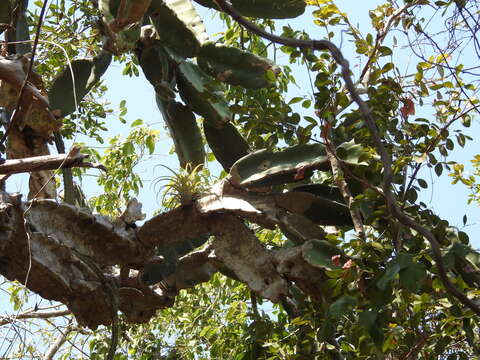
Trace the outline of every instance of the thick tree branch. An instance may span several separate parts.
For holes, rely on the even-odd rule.
[[[225,12],[231,16],[241,25],[253,33],[273,42],[296,48],[305,48],[317,50],[328,50],[334,59],[341,67],[341,73],[347,89],[358,106],[363,117],[372,136],[372,140],[384,166],[383,189],[384,194],[387,205],[390,212],[400,223],[415,230],[427,239],[430,245],[434,259],[437,265],[439,276],[447,290],[462,303],[480,316],[480,307],[463,293],[457,289],[449,279],[443,262],[441,248],[435,236],[430,231],[414,220],[405,214],[399,206],[391,190],[391,186],[393,177],[391,158],[383,144],[371,110],[366,103],[360,96],[356,89],[351,76],[348,62],[343,56],[340,50],[332,43],[326,40],[313,40],[309,41],[303,40],[286,38],[268,33],[245,19],[225,0],[214,0],[217,5]]]

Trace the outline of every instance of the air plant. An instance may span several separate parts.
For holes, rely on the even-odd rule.
[[[156,187],[161,183],[167,183],[162,185],[163,193],[161,201],[162,207],[169,209],[179,206],[185,206],[191,204],[194,199],[195,195],[205,190],[208,176],[205,172],[203,165],[198,165],[192,168],[191,164],[188,164],[177,172],[164,165],[160,165],[172,173],[172,175],[167,175],[157,178],[154,183]]]

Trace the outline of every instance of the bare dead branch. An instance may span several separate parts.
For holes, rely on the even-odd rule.
[[[7,324],[20,319],[45,319],[58,317],[67,315],[71,314],[71,310],[59,310],[61,311],[45,312],[28,312],[16,315],[17,316],[11,317],[1,317],[0,320],[0,326]]]
[[[106,171],[106,168],[100,164],[94,164],[82,161],[88,157],[88,155],[81,154],[79,148],[75,148],[68,154],[48,155],[31,157],[20,159],[6,160],[4,164],[0,165],[0,174],[6,176],[13,174],[46,170],[54,170],[62,168],[80,167],[87,168],[94,168]]]

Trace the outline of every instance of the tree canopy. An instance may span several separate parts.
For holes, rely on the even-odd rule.
[[[451,156],[456,149],[475,145],[471,127],[478,109],[480,3],[476,1],[384,0],[374,5],[358,3],[358,11],[369,15],[371,26],[367,31],[354,23],[337,0],[56,0],[1,0],[0,5],[0,111],[2,122],[0,178],[0,266],[2,301],[10,300],[10,315],[0,317],[1,358],[81,359],[471,359],[480,355],[480,253],[473,248],[468,233],[453,225],[424,201],[423,194],[444,175],[472,192],[464,204],[479,205],[480,154],[469,164]],[[105,78],[110,66],[121,65],[124,77],[142,77],[156,103],[162,125],[127,118],[128,102],[123,100],[117,113],[110,105]],[[163,175],[153,181],[159,205],[147,218],[140,202],[147,186],[135,167],[144,160],[151,167],[163,166]],[[169,133],[178,167],[157,157],[159,140],[162,133]],[[8,183],[21,172],[29,175],[28,195],[12,192]],[[205,25],[214,20],[222,30],[208,34]],[[85,184],[94,176],[99,195]],[[130,129],[124,137],[116,132],[121,123]],[[135,95],[124,89],[126,101]],[[308,25],[300,29],[298,19]],[[213,19],[199,14],[215,14]]]

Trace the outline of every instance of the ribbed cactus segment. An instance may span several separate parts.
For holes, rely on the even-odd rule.
[[[74,78],[73,82],[70,67],[66,66],[62,73],[55,79],[49,91],[48,96],[51,110],[59,117],[64,117],[75,111],[75,99],[74,94],[76,95],[77,103],[79,103],[91,89],[100,79],[102,75],[106,72],[113,56],[105,51],[92,59],[86,59],[76,60],[72,62],[72,67]]]
[[[322,225],[344,226],[348,226],[352,225],[350,213],[348,208],[342,200],[338,201],[322,196],[313,194],[308,192],[298,191],[290,191],[276,196],[275,199],[276,205],[287,210],[291,213],[300,214],[317,224]]]
[[[194,111],[205,119],[211,126],[220,127],[231,120],[231,116],[228,105],[224,99],[219,89],[214,83],[214,79],[206,74],[196,65],[190,62],[184,61],[178,67],[178,74],[177,79],[179,91],[182,98]]]
[[[167,1],[157,0],[153,0],[149,12],[150,18],[161,40],[170,48],[180,55],[188,58],[197,56],[201,44],[206,40],[207,36],[204,26],[199,16],[189,0],[171,0]]]
[[[306,5],[305,0],[230,0],[231,4],[238,12],[244,16],[251,17],[261,18],[280,19],[295,18],[304,13]],[[218,8],[213,0],[194,0],[198,3],[209,8]]]
[[[206,73],[218,80],[233,85],[239,85],[246,88],[257,89],[271,86],[273,82],[267,79],[269,70],[274,78],[281,70],[269,60],[237,48],[217,45],[213,43],[206,43],[200,49],[197,60],[199,67]]]
[[[230,123],[225,124],[222,128],[217,128],[210,125],[206,122],[203,123],[204,132],[207,142],[215,157],[227,172],[230,171],[231,166],[238,160],[248,154],[249,150],[249,145],[234,126]]]
[[[162,84],[170,79],[171,76],[170,71],[170,64],[169,57],[159,40],[154,40],[144,45],[142,43],[141,49],[139,49],[137,54],[140,65],[148,81],[155,87]]]
[[[296,186],[290,190],[292,191],[305,192],[339,203],[344,203],[344,199],[340,191],[337,187],[321,184],[305,184],[303,185]]]
[[[178,156],[181,167],[185,168],[189,164],[194,167],[203,164],[205,160],[205,155],[201,133],[196,121],[195,117],[191,110],[186,106],[175,101],[169,102],[164,101],[159,95],[156,94],[157,104],[163,116],[165,122],[173,139],[177,156]]]
[[[12,12],[10,0],[3,0],[1,1],[0,2],[0,24],[10,24],[11,18],[11,10]],[[6,27],[0,27],[0,35],[4,31]]]
[[[149,7],[152,0],[101,0],[99,3],[99,9],[101,12],[107,25],[112,32],[117,33],[133,24],[135,24],[141,21]]]
[[[209,238],[209,234],[205,234],[198,237],[198,238],[189,240],[181,243],[174,247],[169,247],[158,249],[157,254],[163,257],[163,262],[156,264],[149,264],[143,268],[141,276],[142,284],[151,285],[158,283],[176,272],[178,258],[183,256],[206,243]]]
[[[264,149],[253,153],[237,161],[230,170],[231,180],[234,185],[246,188],[270,186],[284,184],[306,179],[310,177],[315,169],[329,169],[329,165],[325,151],[324,146],[320,144],[306,144],[285,149],[285,150],[275,152]]]

